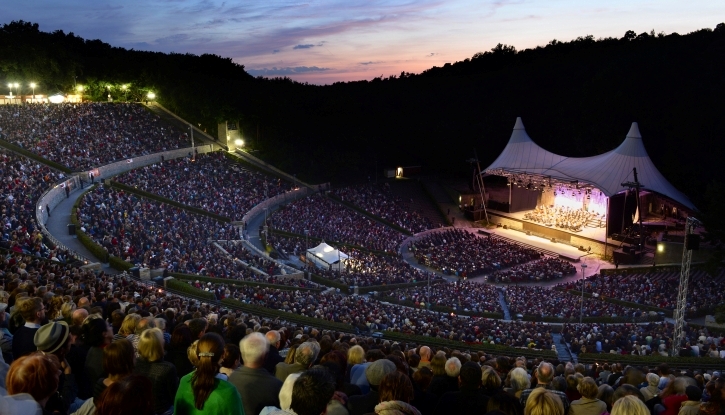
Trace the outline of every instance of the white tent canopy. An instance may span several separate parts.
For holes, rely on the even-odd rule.
[[[320,268],[341,270],[344,265],[345,261],[349,258],[348,255],[323,242],[316,247],[308,249],[306,257]]]
[[[597,156],[580,158],[564,157],[549,152],[541,148],[532,141],[525,132],[521,119],[517,118],[511,138],[502,153],[486,171],[493,174],[500,172],[535,174],[563,180],[587,183],[595,187],[610,197],[626,189],[621,183],[634,181],[633,168],[637,168],[638,178],[644,189],[661,194],[691,209],[696,209],[689,198],[672,186],[653,164],[646,151],[636,122],[632,123],[630,130],[622,144],[613,150]]]

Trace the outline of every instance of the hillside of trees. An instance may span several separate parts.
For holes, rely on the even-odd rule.
[[[566,156],[589,156],[613,149],[623,140],[633,120],[638,122],[649,154],[663,174],[702,209],[725,202],[722,192],[707,192],[707,187],[722,189],[725,178],[721,164],[725,131],[725,23],[684,35],[627,31],[621,38],[595,39],[588,35],[569,41],[552,40],[545,46],[518,51],[512,46],[502,45],[473,57],[418,73],[322,86],[298,83],[286,78],[266,79],[251,77],[240,64],[216,55],[169,54],[128,50],[60,31],[47,33],[31,22],[11,22],[0,27],[0,79],[38,82],[46,93],[71,92],[76,84],[85,85],[84,98],[104,101],[110,84],[114,96],[121,98],[120,85],[129,84],[128,99],[139,99],[148,91],[155,91],[160,103],[215,135],[218,120],[240,120],[245,137],[263,158],[311,182],[363,180],[388,166],[422,165],[424,174],[471,176],[468,160],[476,150],[484,167],[494,160],[507,142],[516,117],[521,115],[530,135],[541,147]]]

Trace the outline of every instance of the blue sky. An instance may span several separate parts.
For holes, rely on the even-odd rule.
[[[200,54],[211,53],[232,58],[254,75],[273,76],[288,76],[296,80],[320,84],[401,74],[402,71],[418,73],[430,67],[465,59],[477,52],[489,50],[500,42],[520,49],[543,45],[554,39],[564,41],[591,34],[595,37],[621,37],[627,30],[686,33],[725,21],[725,1],[697,0],[622,1],[522,0],[513,1],[369,0],[282,1],[150,0],[105,1],[69,0],[5,0],[0,2],[0,14],[5,24],[15,19],[39,23],[42,31],[64,30],[89,39],[100,39],[114,46],[144,50]]]

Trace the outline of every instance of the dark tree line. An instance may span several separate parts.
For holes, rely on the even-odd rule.
[[[422,165],[424,173],[469,175],[467,162],[476,148],[483,167],[493,161],[508,140],[516,117],[521,115],[531,137],[545,149],[568,156],[590,156],[613,149],[623,140],[632,121],[638,121],[649,154],[662,173],[703,211],[719,205],[714,196],[708,198],[706,189],[723,189],[725,169],[721,168],[725,130],[725,24],[683,35],[627,32],[620,38],[595,39],[587,35],[568,42],[553,40],[544,46],[518,51],[513,46],[501,45],[462,61],[412,74],[403,72],[399,76],[321,86],[298,83],[286,78],[266,79],[250,77],[243,66],[216,55],[169,54],[128,50],[111,46],[99,40],[86,40],[64,31],[41,32],[36,23],[14,22],[0,27],[0,78],[33,79],[49,91],[72,91],[76,83],[87,85],[86,98],[104,100],[108,85],[130,84],[129,98],[141,99],[148,90],[157,92],[159,102],[215,135],[217,122],[227,119],[240,121],[245,137],[259,150],[260,156],[307,181],[350,181],[374,175],[374,169],[402,165]]]

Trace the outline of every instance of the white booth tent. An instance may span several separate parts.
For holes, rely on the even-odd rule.
[[[647,154],[636,122],[633,123],[624,141],[615,149],[603,154],[591,157],[577,158],[560,156],[545,150],[533,142],[526,132],[520,117],[516,121],[510,140],[500,155],[484,172],[496,175],[522,174],[539,176],[565,182],[577,182],[583,184],[588,184],[598,189],[608,198],[627,189],[622,183],[634,181],[633,168],[637,168],[638,180],[645,190],[655,192],[675,201],[692,210],[696,209],[688,197],[671,185],[655,166]]]
[[[331,270],[337,270],[339,271],[344,270],[345,263],[349,257],[348,255],[323,242],[316,247],[308,249],[306,255],[307,260],[312,262],[319,268]]]

